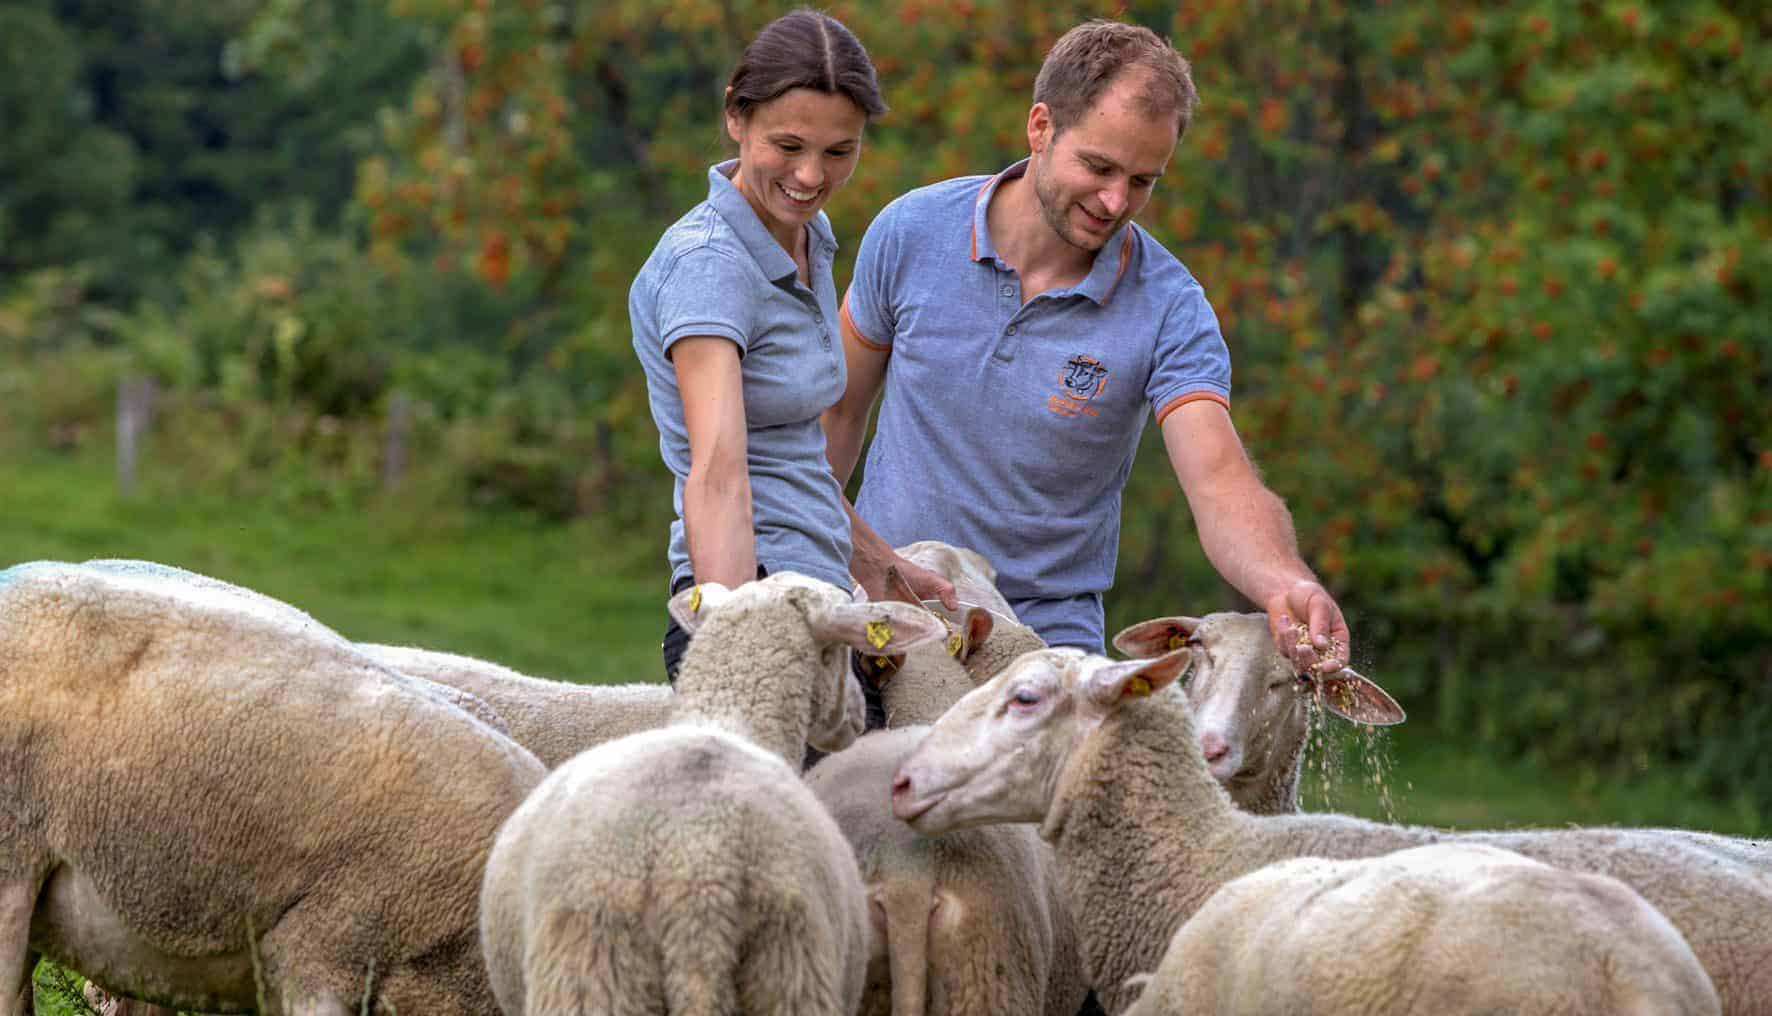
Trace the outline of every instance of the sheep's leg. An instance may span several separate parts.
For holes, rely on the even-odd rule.
[[[0,1016],[31,1016],[33,1002],[32,977],[36,955],[29,945],[30,923],[39,886],[37,879],[14,879],[0,884],[0,992],[0,1002],[5,1008],[0,1011]]]

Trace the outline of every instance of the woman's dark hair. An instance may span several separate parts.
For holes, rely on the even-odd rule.
[[[862,44],[848,28],[832,17],[809,9],[799,9],[777,18],[762,29],[745,50],[730,79],[724,110],[745,119],[752,109],[798,87],[849,97],[872,121],[887,110],[873,66]]]

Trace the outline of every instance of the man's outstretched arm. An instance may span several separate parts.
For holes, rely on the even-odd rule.
[[[1298,554],[1291,517],[1284,503],[1261,482],[1246,454],[1226,408],[1216,401],[1202,398],[1182,405],[1164,416],[1161,426],[1168,457],[1192,511],[1205,553],[1222,577],[1267,612],[1276,647],[1301,671],[1332,673],[1347,665],[1351,648],[1349,634],[1340,608]]]

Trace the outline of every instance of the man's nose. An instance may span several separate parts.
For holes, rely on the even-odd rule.
[[[1128,206],[1129,198],[1126,187],[1122,184],[1117,184],[1100,190],[1098,198],[1110,218],[1118,218],[1123,214]]]

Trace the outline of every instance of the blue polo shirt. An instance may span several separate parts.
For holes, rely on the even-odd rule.
[[[629,310],[634,350],[645,372],[652,416],[659,432],[662,459],[675,478],[669,548],[672,582],[692,575],[683,526],[683,492],[691,461],[680,391],[668,353],[675,341],[692,336],[723,337],[738,346],[747,429],[747,453],[757,560],[771,572],[796,571],[849,589],[850,532],[840,488],[828,466],[820,415],[840,397],[847,380],[838,327],[838,308],[832,269],[837,246],[827,218],[821,211],[808,225],[810,288],[798,281],[796,263],[768,231],[731,179],[736,160],[710,167],[708,198],[667,229],[630,287]]]
[[[842,313],[865,344],[889,352],[883,398],[856,509],[893,546],[934,538],[980,551],[998,568],[998,585],[1021,618],[1051,643],[1102,650],[1102,594],[1113,585],[1123,491],[1145,423],[1197,398],[1228,404],[1231,363],[1215,315],[1199,284],[1178,260],[1133,223],[1111,235],[1083,281],[1022,302],[1019,273],[996,255],[985,212],[999,182],[1026,173],[1026,160],[997,175],[956,178],[910,192],[883,209],[863,238]]]

